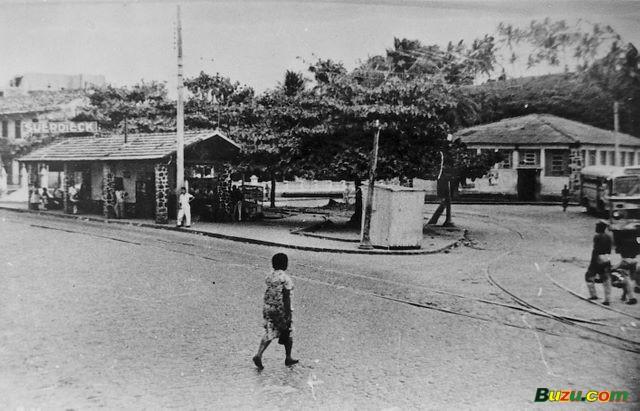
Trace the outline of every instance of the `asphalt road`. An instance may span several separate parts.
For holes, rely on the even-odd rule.
[[[536,388],[628,390],[634,402],[617,406],[637,410],[640,387],[640,308],[617,302],[618,290],[614,291],[613,311],[581,300],[553,284],[550,278],[584,295],[583,275],[588,261],[594,219],[575,209],[565,213],[553,207],[513,206],[455,206],[455,223],[469,229],[473,242],[445,254],[416,256],[386,256],[326,254],[263,247],[176,232],[58,219],[0,210],[0,408],[85,409],[359,408],[370,409],[524,409],[550,406],[533,402]],[[251,361],[262,333],[261,308],[265,273],[270,267],[270,256],[279,250],[288,253],[294,282],[294,354],[301,364],[285,368],[283,348],[274,343],[264,355],[265,370],[258,372]],[[592,409],[594,404],[579,404],[570,407]]]

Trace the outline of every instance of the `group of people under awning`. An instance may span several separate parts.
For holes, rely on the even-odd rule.
[[[230,181],[221,181],[208,179],[190,181],[189,193],[193,196],[191,203],[191,214],[202,221],[223,222],[239,222],[254,218],[261,212],[258,202],[250,193],[256,190],[260,190],[259,196],[262,198],[262,194],[261,187],[249,186],[239,186],[234,184]]]
[[[34,210],[58,210],[63,208],[64,200],[64,192],[59,188],[55,188],[51,191],[46,187],[37,187],[32,189],[29,195],[29,209]],[[77,185],[70,185],[68,189],[68,197],[70,206],[73,214],[77,214],[79,211],[80,205],[86,196],[81,184]]]

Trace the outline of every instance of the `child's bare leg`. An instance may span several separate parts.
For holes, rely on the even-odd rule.
[[[261,359],[264,352],[271,342],[272,341],[265,336],[264,336],[260,342],[259,348],[257,354],[253,357],[253,361],[256,366],[260,369],[264,369]]]
[[[289,338],[287,342],[284,343],[286,357],[285,360],[285,365],[293,365],[299,362],[298,361],[298,360],[293,359],[291,356],[293,342],[292,338]]]
[[[623,288],[624,288],[626,292],[625,293],[628,298],[627,304],[636,304],[637,302],[634,293],[632,281],[628,278],[629,277],[625,278]]]
[[[611,284],[611,282],[610,278],[606,278],[602,283],[603,284],[604,292],[604,298],[603,305],[610,305]]]

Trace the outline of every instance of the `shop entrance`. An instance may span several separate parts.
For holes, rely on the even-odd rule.
[[[540,181],[541,168],[517,168],[518,175],[517,190],[518,196],[518,200],[523,201],[536,201],[539,199],[541,186]]]
[[[146,173],[143,178],[135,181],[135,215],[139,218],[155,218],[155,181],[153,173]]]

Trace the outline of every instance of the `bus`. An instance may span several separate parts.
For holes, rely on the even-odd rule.
[[[581,171],[580,201],[582,205],[586,207],[588,212],[606,214],[615,219],[640,219],[640,167],[593,166],[586,166]]]

